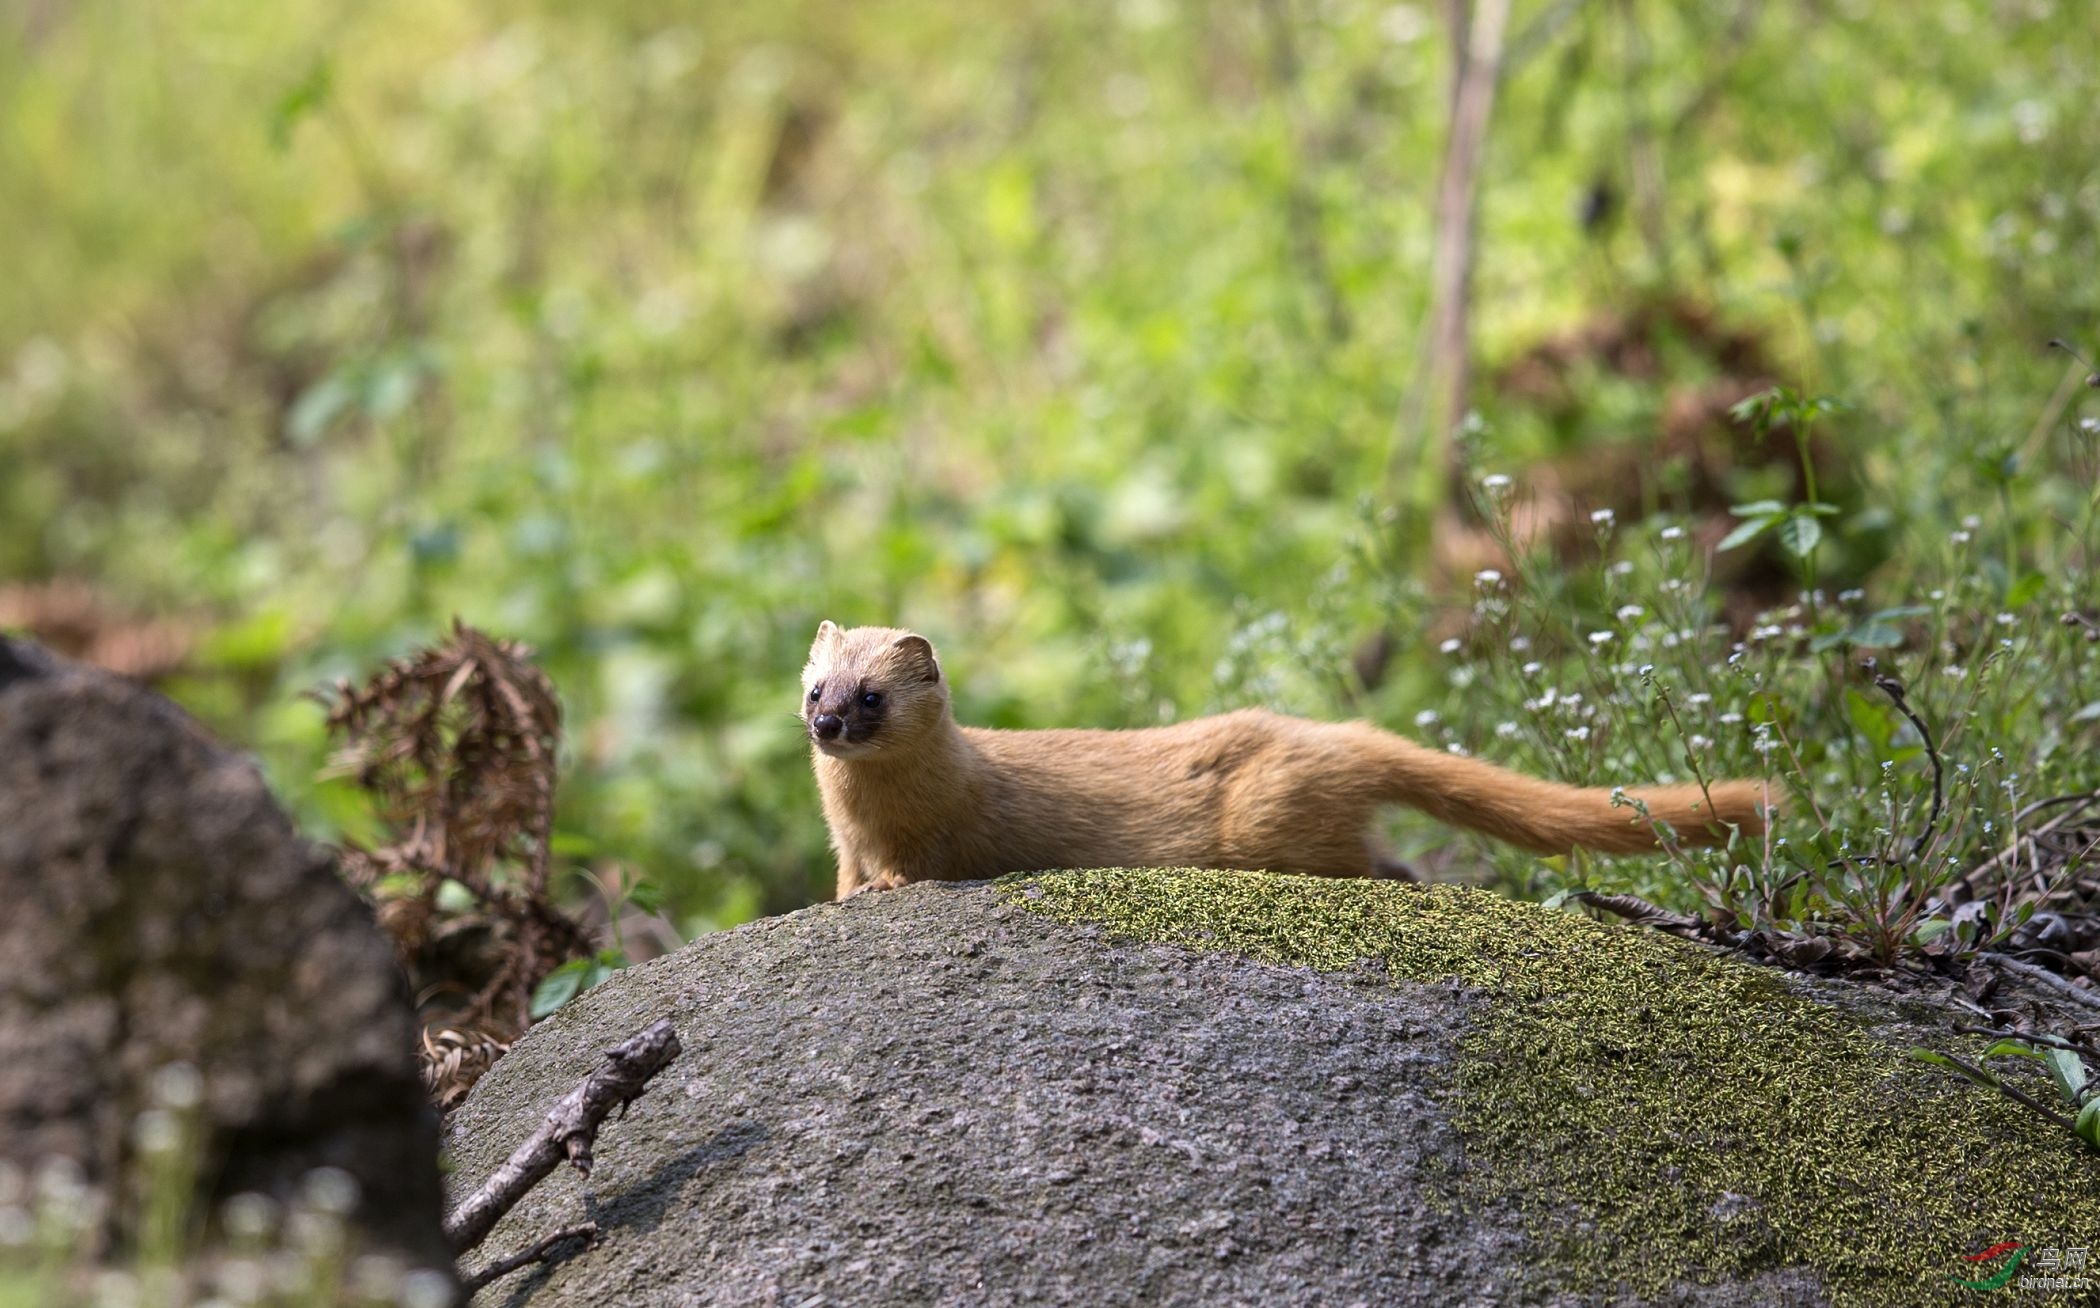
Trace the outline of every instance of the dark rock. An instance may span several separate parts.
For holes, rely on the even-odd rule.
[[[529,1032],[446,1122],[459,1185],[478,1184],[613,1042],[670,1013],[686,1049],[624,1119],[607,1122],[588,1184],[564,1170],[540,1185],[482,1246],[490,1257],[587,1217],[604,1228],[604,1243],[499,1282],[479,1296],[480,1305],[1373,1304],[1588,1303],[1539,1266],[1522,1212],[1457,1200],[1449,1181],[1469,1164],[1442,1092],[1473,1000],[1450,985],[1397,985],[1372,971],[1324,975],[1158,945],[1111,944],[1098,930],[1061,926],[998,899],[992,887],[923,884],[749,924],[618,975]],[[1718,1286],[1677,1285],[1665,1301],[1690,1305],[1820,1303],[1814,1276],[1784,1269]]]
[[[206,1133],[199,1197],[211,1202],[248,1190],[287,1199],[310,1170],[329,1165],[350,1173],[362,1189],[352,1220],[369,1248],[420,1266],[445,1267],[435,1116],[423,1097],[413,1056],[417,1028],[391,952],[363,903],[335,877],[328,855],[298,837],[251,764],[214,743],[196,723],[162,697],[117,677],[62,663],[24,644],[0,639],[0,959],[0,1158],[30,1167],[57,1155],[77,1160],[92,1183],[121,1195],[130,1183],[128,1135],[162,1067],[186,1063],[201,1073],[201,1114]]]

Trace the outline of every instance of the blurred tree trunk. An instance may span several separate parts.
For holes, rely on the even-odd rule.
[[[1453,431],[1464,416],[1470,379],[1470,305],[1480,169],[1490,117],[1502,72],[1510,0],[1447,0],[1452,46],[1450,122],[1436,199],[1430,306],[1414,379],[1403,405],[1388,482],[1390,500],[1425,508],[1440,502],[1455,468]]]

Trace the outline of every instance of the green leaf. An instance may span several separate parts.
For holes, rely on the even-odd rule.
[[[1781,388],[1773,387],[1749,396],[1729,408],[1729,415],[1738,421],[1749,421],[1760,416],[1768,410],[1771,405],[1784,399],[1788,393]]]
[[[2041,1062],[2044,1056],[2038,1049],[2024,1042],[2013,1039],[2001,1039],[1990,1046],[1984,1053],[1984,1058],[2018,1056]]]
[[[1797,506],[1796,512],[1801,512],[1820,517],[1828,517],[1837,516],[1843,512],[1840,506],[1821,501],[1810,501]]]
[[[412,871],[383,875],[373,886],[373,896],[380,900],[404,898],[419,894],[423,886],[423,876]]]
[[[285,420],[285,436],[288,443],[302,450],[316,445],[337,417],[347,410],[353,398],[353,389],[341,376],[331,375],[302,391],[290,408]]]
[[[1779,538],[1783,546],[1797,557],[1806,558],[1815,550],[1822,536],[1822,526],[1814,516],[1798,515],[1787,517],[1779,526]]]
[[[1717,551],[1726,551],[1737,547],[1753,539],[1771,527],[1779,519],[1772,517],[1757,517],[1741,523],[1716,546]]]
[[[571,1000],[581,991],[586,973],[596,960],[576,959],[563,964],[547,975],[534,990],[529,1007],[530,1017],[536,1021],[553,1013]]]
[[[534,990],[529,1008],[530,1016],[536,1021],[549,1015],[628,965],[627,957],[616,949],[605,949],[588,958],[570,960],[548,974]]]
[[[2052,1079],[2067,1101],[2074,1106],[2078,1105],[2087,1082],[2087,1071],[2081,1059],[2072,1051],[2051,1047],[2041,1052]]]
[[[1787,512],[1787,506],[1781,501],[1774,499],[1765,499],[1738,505],[1731,506],[1730,512],[1739,517],[1777,517]]]
[[[281,95],[272,109],[268,131],[272,147],[281,151],[288,148],[298,124],[327,102],[333,92],[333,67],[325,57],[314,60],[300,79]]]
[[[549,839],[550,852],[560,858],[581,860],[590,858],[597,852],[598,844],[590,836],[572,831],[556,830]]]
[[[2092,1147],[2100,1149],[2100,1099],[2096,1099],[2080,1109],[2074,1122],[2074,1131],[2080,1139]]]
[[[1886,752],[1898,727],[1895,711],[1886,701],[1870,698],[1856,688],[1848,688],[1845,694],[1845,706],[1851,725],[1871,743],[1877,753]]]
[[[2030,572],[2023,576],[2008,589],[2004,602],[2007,609],[2015,609],[2026,605],[2041,595],[2047,584],[2046,576],[2038,572]]]
[[[413,402],[420,388],[422,370],[418,361],[411,355],[396,355],[376,365],[366,385],[363,399],[366,412],[373,420],[383,422],[399,415]]]
[[[1995,1076],[1963,1065],[1950,1057],[1936,1051],[1914,1046],[1909,1053],[1913,1059],[1945,1068],[1975,1082],[1996,1089],[1999,1083]]]

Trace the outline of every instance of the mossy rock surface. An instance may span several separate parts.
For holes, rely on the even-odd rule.
[[[448,1123],[456,1186],[479,1182],[613,1042],[669,1012],[688,1050],[602,1139],[590,1184],[564,1173],[541,1185],[484,1246],[491,1255],[588,1215],[606,1241],[483,1291],[481,1304],[1410,1303],[1915,1304],[1970,1298],[1949,1274],[1982,1275],[1960,1256],[2002,1242],[2080,1248],[2100,1196],[2100,1158],[2012,1104],[1907,1058],[1916,1043],[1974,1052],[1946,1008],[1729,962],[1683,942],[1462,889],[1177,870],[1039,874],[970,886],[921,885],[751,924],[615,977],[528,1034]]]

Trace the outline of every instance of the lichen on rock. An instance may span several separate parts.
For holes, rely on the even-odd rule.
[[[1944,1016],[1830,983],[1811,984],[1657,935],[1462,888],[1177,870],[1111,870],[1011,876],[998,884],[1006,900],[1062,922],[1098,924],[1116,938],[1166,943],[1332,973],[1379,969],[1396,982],[1458,981],[1479,994],[1441,1091],[1467,1158],[1452,1180],[1456,1203],[1522,1210],[1537,1257],[1559,1269],[1550,1279],[1587,1290],[1654,1296],[1675,1285],[1737,1280],[1775,1269],[1806,1269],[1836,1304],[1912,1304],[1966,1296],[1949,1278],[1961,1255],[2006,1239],[2066,1246],[2086,1245],[2100,1189],[2100,1159],[2018,1106],[1907,1059],[1909,1043],[1946,1037]]]

